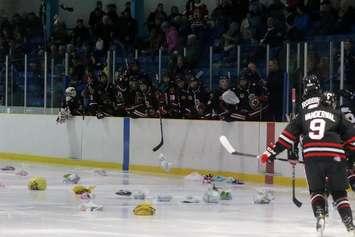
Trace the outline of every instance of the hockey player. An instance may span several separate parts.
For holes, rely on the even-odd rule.
[[[304,88],[301,105],[301,109],[310,109],[314,108],[318,106],[321,95],[320,86],[319,80],[317,76],[313,74],[304,77],[303,82],[303,88]]]
[[[302,136],[303,138],[303,146],[304,165],[310,192],[312,209],[317,220],[316,229],[321,232],[324,230],[326,201],[325,193],[327,176],[329,189],[334,201],[335,205],[346,228],[355,237],[352,213],[346,191],[348,184],[346,173],[346,157],[345,150],[355,150],[355,130],[351,124],[346,120],[341,112],[335,109],[335,95],[332,93],[323,93],[320,100],[318,107],[311,109],[301,111],[288,125],[283,131],[275,145],[270,144],[265,152],[260,155],[260,161],[264,164],[286,149],[291,149],[294,143]]]
[[[59,112],[57,120],[57,123],[63,123],[67,120],[74,116],[78,115],[82,115],[83,111],[82,106],[82,100],[80,95],[79,95],[74,87],[68,87],[65,91],[65,95],[62,103],[62,107]]]
[[[201,117],[202,114],[203,116],[205,105],[207,104],[208,98],[208,94],[205,90],[199,79],[193,75],[191,75],[188,79],[188,86],[185,103],[183,114],[185,118],[192,119],[197,119]]]

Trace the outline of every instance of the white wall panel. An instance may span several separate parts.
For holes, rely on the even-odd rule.
[[[220,121],[174,120],[163,120],[164,144],[160,150],[154,153],[151,149],[160,142],[160,128],[158,119],[132,119],[131,123],[130,156],[130,164],[136,165],[159,166],[159,154],[161,153],[178,168],[184,168],[219,171],[225,171],[254,174],[259,174],[265,169],[258,164],[258,159],[229,155],[219,143],[218,136],[223,135],[228,137],[235,148],[241,152],[259,154],[266,148],[266,123],[250,122],[238,122],[228,123]],[[60,125],[55,122],[56,116],[46,115],[24,115],[0,114],[0,152],[4,152],[52,157],[69,158],[119,163],[123,163],[123,118],[107,118],[99,120],[94,117],[85,117],[84,121],[81,116]],[[275,171],[283,176],[290,177],[291,173],[290,165],[286,162],[276,161],[275,166]],[[281,132],[286,124],[276,124],[275,139]],[[297,170],[297,177],[304,177],[303,165],[298,165]]]

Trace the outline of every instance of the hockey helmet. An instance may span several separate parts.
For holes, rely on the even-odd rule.
[[[317,75],[313,74],[309,74],[311,75],[306,75],[303,80],[304,91],[304,95],[308,95],[312,93],[316,92],[320,90],[320,83],[318,78]]]
[[[68,102],[72,100],[72,99],[76,97],[77,93],[75,88],[73,87],[70,87],[66,88],[65,92],[65,96],[66,102]]]
[[[328,92],[324,92],[321,97],[320,100],[320,104],[323,106],[334,108],[336,107],[336,97],[334,93]]]

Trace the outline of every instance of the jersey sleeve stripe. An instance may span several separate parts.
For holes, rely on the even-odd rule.
[[[279,139],[278,142],[280,144],[287,149],[291,149],[292,147],[292,145],[288,144],[288,143],[281,139]]]
[[[295,142],[291,140],[287,137],[282,134],[280,135],[280,139],[284,140],[286,142],[291,145],[295,144],[293,143]]]
[[[282,134],[286,136],[287,137],[292,140],[296,140],[295,136],[293,134],[286,130],[283,130]]]
[[[344,142],[344,144],[348,144],[354,142],[355,142],[355,137],[351,137],[351,138]]]

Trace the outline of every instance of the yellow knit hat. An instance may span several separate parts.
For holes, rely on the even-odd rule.
[[[43,177],[42,177],[37,176],[33,177],[29,180],[28,185],[29,190],[37,190],[42,191],[46,190],[47,186],[47,183],[45,178]]]
[[[142,202],[135,207],[133,211],[135,215],[145,216],[149,216],[154,215],[156,210],[152,205],[151,203],[147,202]]]

